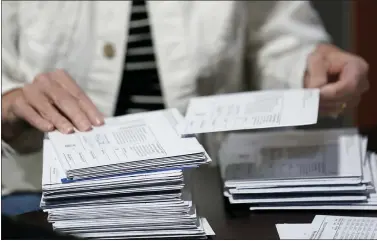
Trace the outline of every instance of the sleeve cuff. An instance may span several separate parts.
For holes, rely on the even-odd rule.
[[[295,59],[294,63],[287,76],[288,88],[295,89],[304,88],[304,78],[307,67],[307,61],[309,56],[316,48],[318,44],[317,43],[309,46],[306,46],[299,51],[298,51]]]
[[[12,82],[4,83],[4,81],[2,87],[1,91],[2,95],[8,92],[18,88],[21,88],[26,84],[22,83],[16,83]]]

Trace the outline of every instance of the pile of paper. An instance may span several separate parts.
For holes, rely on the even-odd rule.
[[[377,163],[376,156],[366,152],[367,140],[360,137],[354,129],[338,129],[334,130],[308,131],[302,130],[272,131],[260,133],[231,134],[223,144],[219,154],[222,173],[225,189],[224,194],[232,204],[249,204],[251,210],[279,209],[360,209],[377,210],[377,196],[376,192],[377,178]]]
[[[346,240],[377,240],[377,218],[373,217],[356,217],[332,216],[316,215],[312,223],[306,224],[276,224],[276,226],[280,239],[294,240],[311,239],[316,239],[331,240],[335,239]]]
[[[130,115],[106,120],[106,124],[89,132],[78,132],[68,135],[64,135],[58,132],[49,133],[44,142],[43,173],[43,197],[41,203],[42,209],[48,213],[48,220],[56,231],[62,232],[86,238],[128,239],[205,238],[214,233],[205,219],[197,216],[194,205],[190,198],[190,190],[184,185],[188,178],[186,170],[211,161],[209,157],[195,138],[181,138],[176,131],[176,124],[184,118],[174,109]]]

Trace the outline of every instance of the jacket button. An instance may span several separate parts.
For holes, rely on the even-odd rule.
[[[103,48],[104,56],[109,59],[113,58],[115,55],[115,49],[113,45],[109,43],[106,43]]]

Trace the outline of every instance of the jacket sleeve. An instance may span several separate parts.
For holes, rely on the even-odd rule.
[[[328,42],[330,39],[323,26],[319,17],[308,1],[250,1],[249,4],[250,44],[249,48],[251,55],[251,60],[255,65],[254,73],[256,76],[252,79],[257,80],[257,89],[286,88],[303,88],[303,79],[306,68],[307,59],[310,54],[320,42]]]
[[[17,43],[18,43],[19,27],[18,17],[18,13],[19,1],[4,1],[2,4],[2,15],[1,13],[2,21],[2,94],[14,89],[21,87],[26,83],[26,78],[23,77],[21,72],[19,55]]]
[[[2,89],[2,95],[11,90],[22,87],[27,83],[27,79],[25,76],[24,71],[26,67],[25,64],[22,65],[20,60],[18,48],[19,25],[18,16],[19,1],[4,1],[2,4],[2,12],[1,16],[2,20]],[[30,141],[21,140],[19,137],[16,142],[8,143],[1,139],[3,155],[5,157],[11,157],[15,156],[22,150],[27,146],[29,148],[30,144],[24,144],[29,142],[35,143],[33,138],[29,138],[36,136],[33,134],[26,137],[26,134],[30,134],[29,131],[22,134],[22,138],[25,138]]]

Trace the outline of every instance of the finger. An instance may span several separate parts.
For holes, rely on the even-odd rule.
[[[23,119],[29,123],[34,127],[38,129],[43,132],[48,132],[53,130],[54,129],[54,125],[47,120],[43,118],[27,103],[23,97],[19,97],[12,106],[11,109],[14,115],[18,117]]]
[[[331,63],[330,69],[329,70],[331,73],[338,74],[342,72],[344,68],[345,62],[345,61],[350,62],[350,63],[346,65],[353,65],[359,74],[360,74],[359,78],[359,91],[362,93],[368,90],[369,88],[368,76],[369,66],[367,62],[363,59],[357,56],[342,52],[336,52],[338,53],[328,55],[328,59]]]
[[[324,86],[327,82],[327,65],[325,59],[322,54],[316,53],[312,53],[308,59],[308,68],[307,68],[309,73],[307,82],[305,87],[308,88],[318,88]]]
[[[321,106],[329,108],[333,107],[335,108],[340,106],[344,104],[345,102],[346,104],[351,101],[348,99],[342,99],[344,100],[336,101],[323,101],[320,103],[320,107]]]
[[[71,77],[63,70],[58,70],[52,74],[53,78],[65,89],[73,96],[78,100],[79,104],[81,107],[85,112],[89,118],[92,124],[98,126],[98,125],[102,125],[104,122],[104,117],[99,111],[94,104],[88,97]]]
[[[360,97],[358,96],[353,96],[352,98],[346,99],[342,101],[334,102],[321,102],[319,108],[321,111],[332,112],[337,112],[341,109],[343,108],[344,110],[342,111],[347,112],[352,110],[359,105]]]
[[[329,105],[325,106],[320,106],[319,108],[320,112],[330,114],[338,113],[342,106],[343,105]]]
[[[90,121],[87,117],[85,113],[80,107],[78,101],[59,85],[52,81],[50,85],[46,88],[41,89],[42,93],[44,93],[48,98],[52,100],[53,104],[70,120],[79,131],[88,131],[92,129],[92,125]]]
[[[55,108],[51,103],[51,101],[34,85],[24,86],[25,99],[43,118],[47,120],[51,123],[61,132],[66,134],[74,132],[74,126],[62,115]]]
[[[345,66],[339,76],[338,82],[330,83],[321,88],[320,91],[321,97],[325,100],[330,100],[335,101],[350,97],[356,95],[360,93],[360,90],[357,84],[361,81],[362,75],[358,66],[351,62]]]

